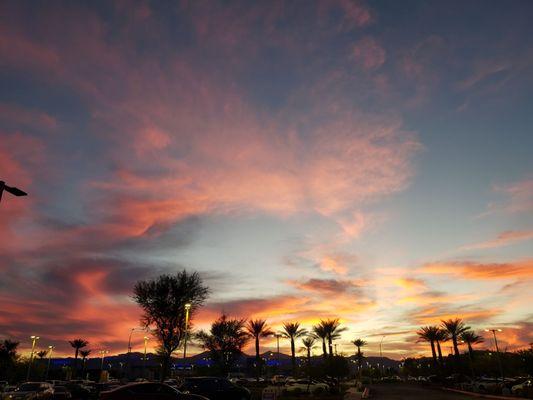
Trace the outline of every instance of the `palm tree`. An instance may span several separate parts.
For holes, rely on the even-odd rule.
[[[427,326],[422,328],[416,333],[419,337],[419,341],[425,341],[430,343],[432,352],[433,364],[436,365],[437,363],[437,359],[435,347],[435,343],[437,340],[439,329],[437,326]]]
[[[476,332],[469,330],[462,332],[460,336],[460,339],[466,343],[468,347],[469,356],[473,359],[473,344],[478,344],[483,342],[484,341],[483,337],[482,337],[478,335],[474,333]]]
[[[48,353],[48,351],[46,350],[41,350],[36,353],[36,354],[39,359],[42,360],[45,358]]]
[[[359,338],[351,342],[357,347],[357,355],[358,359],[362,359],[363,357],[363,353],[361,352],[361,348],[365,346],[368,343],[364,340]]]
[[[327,333],[327,337],[330,356],[333,356],[333,340],[339,338],[341,332],[346,331],[346,328],[340,328],[340,323],[339,319],[329,319],[324,321],[324,320],[320,321],[320,324],[323,326]]]
[[[306,350],[307,354],[307,361],[309,366],[310,366],[311,358],[311,352],[314,347],[315,347],[316,339],[313,335],[309,335],[303,339],[302,338],[303,350]]]
[[[293,373],[297,372],[296,371],[295,345],[295,339],[306,335],[307,331],[300,327],[300,322],[287,322],[283,324],[283,333],[282,333],[284,337],[290,339],[291,347],[291,358]]]
[[[438,354],[439,362],[442,367],[443,363],[443,359],[441,347],[441,343],[446,341],[449,339],[447,331],[441,328],[439,328],[437,333],[436,342]]]
[[[310,378],[311,372],[311,354],[312,350],[315,346],[316,341],[316,337],[314,335],[310,335],[301,340],[304,347],[303,346],[302,350],[305,350],[307,354],[307,362],[308,382],[307,391],[309,391]]]
[[[73,376],[75,377],[77,373],[77,361],[80,349],[81,349],[85,347],[90,343],[88,341],[81,339],[78,338],[68,342],[71,346],[71,347],[75,349],[74,366]]]
[[[195,335],[198,341],[202,344],[204,348],[210,351],[212,360],[220,367],[222,373],[227,374],[233,367],[242,355],[242,349],[251,338],[245,329],[246,323],[244,319],[238,319],[230,318],[224,314],[212,323],[209,331],[200,331]]]
[[[250,337],[254,338],[255,340],[256,361],[257,381],[258,381],[261,374],[261,370],[262,364],[260,354],[260,338],[270,336],[275,333],[267,326],[266,320],[257,319],[255,320],[249,320],[247,323],[245,328]]]
[[[320,324],[320,323],[312,327],[313,334],[322,341],[322,349],[324,358],[327,356],[326,339],[327,341],[328,333],[322,324]]]
[[[456,318],[454,319],[442,320],[442,327],[446,330],[450,337],[452,341],[454,350],[455,357],[459,359],[458,339],[462,333],[470,329],[470,327],[465,325],[461,318]]]
[[[87,357],[91,354],[92,350],[88,349],[86,350],[80,350],[80,352],[79,352],[82,358],[82,375],[86,374],[85,373]]]

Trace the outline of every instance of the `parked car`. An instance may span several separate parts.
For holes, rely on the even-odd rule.
[[[82,384],[69,382],[65,382],[67,383],[60,385],[56,385],[65,387],[67,391],[71,394],[73,398],[81,400],[87,400],[92,397],[92,394],[95,393],[95,390],[89,386]]]
[[[192,377],[188,378],[185,378],[179,390],[185,393],[197,394],[206,397],[211,400],[250,400],[251,396],[251,392],[246,388],[235,384],[224,378],[210,377]]]
[[[482,378],[473,382],[473,387],[474,391],[482,393],[497,393],[500,391],[502,383],[501,380],[489,378]]]
[[[293,392],[298,391],[305,392],[309,391],[310,393],[325,392],[329,391],[330,387],[326,383],[322,383],[314,381],[304,380],[297,380],[295,381],[291,381],[285,384],[284,390],[288,392]]]
[[[51,399],[54,393],[53,387],[50,383],[44,382],[27,382],[22,384],[13,391],[11,392],[4,393],[3,398],[10,400],[25,400],[30,398],[33,399]]]
[[[146,382],[142,383],[134,383],[122,386],[109,391],[100,392],[100,400],[207,400],[204,397],[192,394],[188,394],[182,393],[176,389],[164,383]]]
[[[3,398],[4,394],[9,393],[7,392],[11,392],[15,390],[16,390],[17,386],[13,385],[7,385],[3,387],[1,393],[3,394],[0,397],[1,398]]]
[[[72,398],[72,395],[68,389],[64,386],[54,386],[54,393],[52,397],[55,400],[68,400]]]
[[[271,380],[271,383],[275,385],[280,385],[285,383],[287,379],[287,377],[283,375],[274,375]]]
[[[528,379],[523,382],[515,385],[511,387],[511,393],[515,395],[519,396],[524,394],[526,390],[533,390],[528,388],[533,388],[533,379]]]

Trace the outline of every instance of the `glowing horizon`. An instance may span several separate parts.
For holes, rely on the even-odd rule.
[[[437,3],[407,2],[400,7],[381,1],[337,0],[305,4],[278,2],[175,2],[109,2],[36,4],[23,1],[5,1],[0,6],[3,15],[8,15],[0,40],[0,139],[0,179],[29,192],[25,199],[4,195],[0,204],[0,337],[21,341],[21,350],[28,351],[30,334],[40,335],[39,347],[55,346],[54,355],[70,355],[69,340],[80,337],[90,341],[90,348],[124,353],[130,329],[138,325],[140,310],[130,298],[135,281],[186,268],[200,272],[213,294],[192,324],[204,329],[223,312],[235,318],[265,318],[276,330],[283,321],[299,321],[307,329],[321,318],[339,318],[348,329],[337,343],[340,354],[355,351],[350,341],[360,336],[369,342],[364,354],[375,355],[384,334],[383,355],[394,358],[430,353],[427,344],[415,342],[417,328],[457,316],[481,334],[486,327],[501,328],[501,348],[518,349],[533,343],[533,223],[532,46],[533,28],[528,19],[533,4]],[[275,351],[274,340],[263,340],[262,351]],[[134,337],[134,346],[141,348],[142,336]]]

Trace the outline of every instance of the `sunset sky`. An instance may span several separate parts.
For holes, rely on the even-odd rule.
[[[501,328],[502,347],[513,351],[533,341],[533,1],[351,1],[100,1],[5,1],[0,2],[0,179],[30,193],[23,199],[4,194],[0,208],[0,338],[17,339],[26,350],[32,333],[40,336],[39,346],[57,345],[58,354],[72,353],[65,340],[80,337],[90,340],[90,348],[126,352],[129,330],[139,324],[140,310],[130,297],[135,281],[186,268],[199,271],[212,291],[207,304],[193,322],[196,328],[205,327],[224,311],[231,316],[266,318],[275,328],[284,321],[299,321],[307,328],[322,318],[339,317],[349,329],[338,342],[338,352],[354,353],[350,341],[360,336],[369,342],[364,354],[376,355],[383,335],[383,354],[393,358],[426,354],[429,346],[416,342],[416,328],[450,317],[461,317],[475,329]],[[142,335],[136,335],[134,350],[140,350]],[[274,341],[265,340],[264,350],[274,349]]]

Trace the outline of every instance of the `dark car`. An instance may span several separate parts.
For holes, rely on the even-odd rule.
[[[53,400],[68,400],[72,398],[72,394],[69,392],[65,386],[54,386],[54,393],[52,397]]]
[[[144,383],[134,383],[122,386],[109,391],[105,391],[101,392],[99,398],[102,400],[208,400],[200,396],[182,393],[169,385],[162,383],[142,382]]]
[[[193,377],[189,378],[186,378],[179,389],[183,392],[197,394],[206,397],[211,400],[250,400],[251,394],[249,390],[241,386],[235,384],[224,378],[210,377]]]

